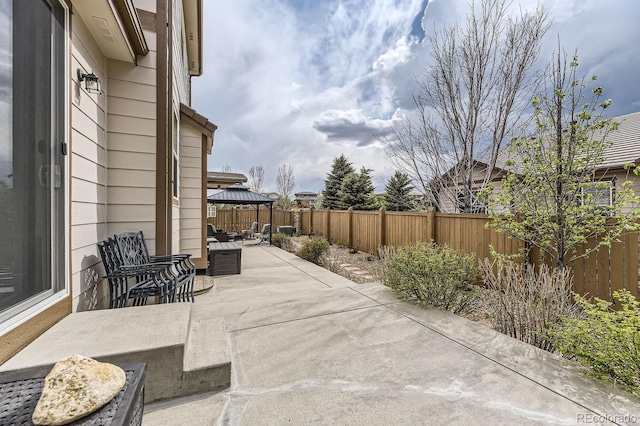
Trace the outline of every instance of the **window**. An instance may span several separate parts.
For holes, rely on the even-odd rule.
[[[586,202],[591,202],[598,207],[609,207],[613,205],[613,191],[614,183],[611,181],[603,181],[599,182],[591,182],[582,188],[583,200],[582,199],[583,204]]]
[[[180,167],[179,160],[179,147],[180,143],[179,138],[179,123],[178,116],[176,111],[174,111],[173,118],[173,124],[172,147],[172,187],[173,197],[179,200],[179,181],[180,177],[179,168]]]
[[[480,190],[471,190],[471,201],[470,205],[469,202],[462,192],[459,192],[457,196],[457,210],[459,213],[476,214],[484,214],[487,212],[487,208],[485,204],[479,199]]]
[[[3,65],[0,69],[0,236],[0,329],[10,325],[8,321],[40,303],[60,294],[65,290],[65,243],[64,239],[65,217],[65,162],[64,158],[66,98],[65,80],[66,70],[66,11],[56,0],[0,0],[0,49]]]

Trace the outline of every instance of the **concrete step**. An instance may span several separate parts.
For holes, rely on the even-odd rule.
[[[199,319],[191,315],[183,360],[183,385],[189,389],[189,394],[204,392],[228,388],[231,382],[231,356],[225,322],[223,317]]]
[[[192,323],[191,318],[192,303],[177,303],[108,310],[90,311],[71,314],[62,320],[1,366],[0,371],[19,370],[32,367],[49,367],[59,360],[74,353],[111,363],[142,362],[147,363],[147,376],[145,388],[145,403],[190,395],[197,393],[221,389],[230,385],[230,359],[227,339],[223,320],[212,318],[205,322],[198,320]],[[199,339],[206,340],[201,345]]]

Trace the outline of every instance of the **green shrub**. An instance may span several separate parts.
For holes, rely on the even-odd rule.
[[[626,385],[633,393],[640,394],[640,304],[629,291],[615,291],[612,297],[621,304],[621,309],[617,311],[611,310],[612,303],[596,298],[593,303],[574,293],[575,302],[584,310],[584,316],[580,318],[565,317],[559,324],[551,328],[547,335],[564,356],[573,357],[579,362],[590,367],[597,377],[604,378],[610,377],[614,382]]]
[[[273,233],[271,237],[271,241],[272,245],[278,247],[282,249],[287,250],[291,243],[291,237],[283,233]]]
[[[572,280],[568,268],[562,271],[542,265],[537,273],[532,265],[525,266],[502,256],[494,254],[495,260],[484,259],[479,265],[487,290],[483,298],[486,314],[494,329],[537,347],[553,352],[555,348],[546,335],[547,329],[560,321],[563,316],[577,316],[578,309],[571,299]]]
[[[296,255],[308,261],[316,264],[321,265],[323,260],[324,255],[329,252],[329,245],[328,241],[321,237],[311,237],[302,242],[302,246],[296,253]]]
[[[414,299],[426,305],[442,308],[458,314],[469,314],[475,309],[476,292],[471,285],[474,279],[476,272],[474,255],[463,255],[446,246],[439,246],[432,243],[417,243],[416,245],[400,247],[384,259],[382,271],[384,284],[393,289],[400,298],[407,299]]]

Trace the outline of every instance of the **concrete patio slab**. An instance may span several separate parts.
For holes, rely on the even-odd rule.
[[[379,283],[375,282],[360,284],[353,284],[350,288],[359,293],[379,303],[384,305],[391,304],[396,304],[400,302],[395,295],[393,291],[389,288]]]
[[[230,424],[306,424],[323,420],[324,424],[468,424],[474,419],[485,424],[526,424],[543,420],[561,424],[573,424],[582,407],[511,371],[429,330],[417,323],[384,307],[375,307],[356,311],[345,312],[231,333],[236,381],[228,408]]]
[[[265,281],[244,280],[242,276],[226,277],[215,291],[199,297],[193,313],[194,317],[224,316],[232,348],[232,383],[230,389],[193,401],[166,406],[148,406],[144,419],[144,426],[172,424],[170,417],[178,413],[185,424],[262,425],[302,424],[343,425],[476,424],[576,424],[588,420],[615,420],[609,424],[633,424],[640,421],[640,399],[603,382],[588,377],[574,364],[450,313],[425,309],[407,302],[398,301],[391,290],[379,284],[357,284],[350,282],[347,287],[329,288],[330,272],[302,265],[289,254],[270,247],[246,247],[243,256],[252,265],[262,265],[278,276],[267,274]],[[302,283],[296,271],[303,271],[310,276]],[[326,288],[317,288],[316,282],[321,282]],[[235,293],[234,286],[245,291]]]
[[[349,311],[379,305],[375,301],[348,288],[338,288],[334,289],[327,289],[299,294],[278,295],[252,300],[241,301],[229,303],[220,302],[199,304],[193,307],[192,318],[224,316],[228,331],[233,331],[255,327],[292,321],[299,319],[314,317],[333,313]]]
[[[396,300],[391,290],[377,283],[356,284],[276,248],[244,244],[241,275],[216,276],[213,290],[196,296],[196,303],[152,306],[117,310],[129,322],[116,321],[113,310],[71,315],[31,345],[17,357],[3,365],[2,369],[58,359],[61,351],[74,352],[92,339],[103,352],[121,352],[127,345],[151,348],[167,344],[184,354],[184,369],[167,371],[178,387],[185,383],[190,386],[210,380],[200,373],[208,365],[204,360],[227,360],[228,389],[183,397],[146,405],[142,425],[281,425],[285,424],[354,425],[457,425],[480,424],[503,425],[604,423],[613,424],[640,424],[640,398],[615,388],[612,384],[587,377],[577,365],[455,315]],[[131,323],[157,321],[140,340],[109,337],[99,342],[95,331],[112,330],[114,321],[129,331]],[[172,324],[171,318],[188,319],[189,327]],[[57,345],[58,351],[41,349],[47,345]],[[165,336],[171,329],[179,338]],[[92,314],[100,321],[87,320]]]

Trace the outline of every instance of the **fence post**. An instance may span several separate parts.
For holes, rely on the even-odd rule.
[[[349,248],[353,248],[354,239],[353,236],[353,208],[349,207],[347,211],[348,213],[348,246]]]
[[[325,230],[325,238],[327,241],[331,241],[330,222],[330,210],[328,207],[325,211],[325,222],[324,226]]]
[[[314,235],[313,224],[313,207],[310,207],[309,210],[309,235],[310,237],[313,233]]]
[[[379,209],[378,224],[378,230],[379,234],[378,247],[386,246],[386,210],[384,206]]]
[[[432,207],[428,208],[426,218],[427,218],[426,231],[427,242],[433,240],[434,243],[437,243],[436,239],[435,230],[435,209]]]

